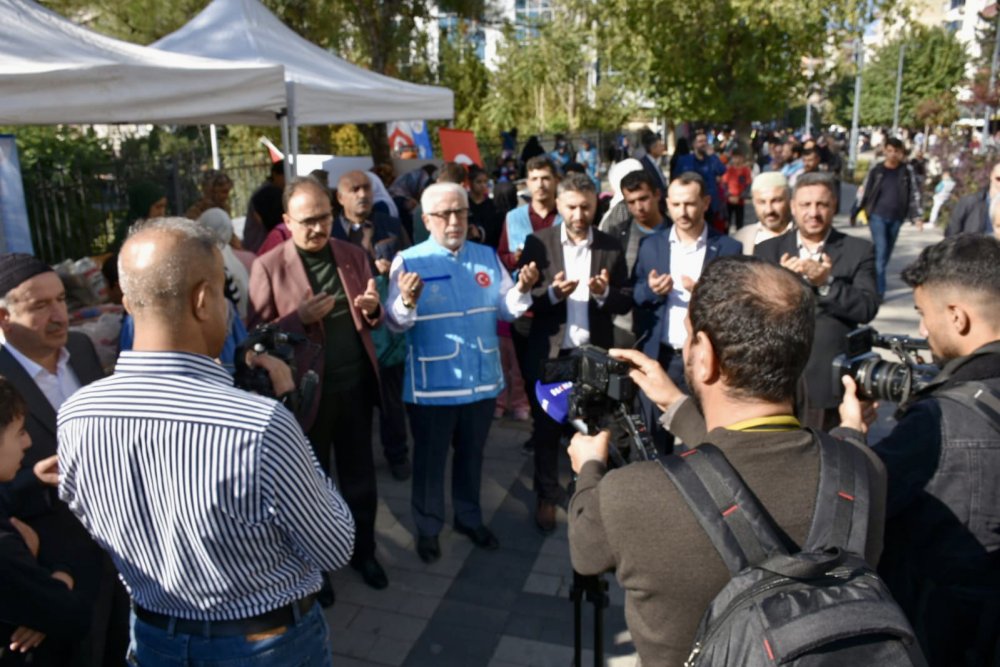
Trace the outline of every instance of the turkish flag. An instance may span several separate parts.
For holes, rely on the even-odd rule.
[[[474,132],[466,130],[459,130],[439,128],[439,136],[443,158],[447,161],[454,162],[468,166],[474,164],[484,167]]]

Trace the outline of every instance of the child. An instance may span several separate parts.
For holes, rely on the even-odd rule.
[[[729,214],[728,227],[731,228],[735,222],[735,232],[744,226],[744,208],[745,202],[744,195],[751,182],[751,171],[745,164],[744,156],[737,151],[732,154],[731,162],[722,178]]]
[[[38,536],[32,528],[15,518],[0,513],[0,620],[0,666],[30,664],[35,667],[64,665],[70,663],[70,642],[82,639],[89,627],[88,612],[80,599],[71,592],[74,584],[72,577],[64,571],[52,572],[37,560],[40,546]],[[31,439],[25,429],[26,403],[6,378],[0,377],[0,482],[10,482],[18,471],[26,450],[31,446]]]

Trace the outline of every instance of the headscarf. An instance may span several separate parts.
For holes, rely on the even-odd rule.
[[[227,295],[235,306],[241,318],[245,320],[247,314],[249,275],[244,264],[237,258],[230,245],[230,241],[233,235],[233,225],[230,217],[222,208],[209,208],[197,220],[198,224],[212,233],[222,254],[227,282],[226,289]]]
[[[393,217],[398,219],[400,216],[396,205],[382,181],[377,174],[366,170],[366,174],[371,184],[375,204],[376,203],[384,203],[388,209],[389,214]]]
[[[618,203],[624,200],[620,185],[621,181],[626,175],[635,171],[639,171],[643,170],[643,165],[639,160],[632,158],[627,158],[611,166],[608,173],[608,178],[612,191],[613,196],[610,202],[611,209]]]

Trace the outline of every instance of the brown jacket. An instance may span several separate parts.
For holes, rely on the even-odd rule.
[[[605,473],[605,466],[591,461],[582,468],[569,509],[569,543],[574,569],[582,574],[596,574],[613,568],[626,594],[625,618],[644,667],[680,667],[689,654],[700,619],[709,602],[731,578],[725,564],[658,462],[639,462]],[[702,439],[692,438],[686,442],[710,442],[720,448],[780,527],[799,546],[805,541],[810,527],[819,483],[819,448],[808,431],[748,432],[715,429]],[[884,468],[868,448],[863,448],[870,462],[871,508],[865,558],[874,565],[881,554],[886,490]],[[672,432],[679,419],[701,420],[701,433],[705,423],[690,400],[683,415],[680,410],[671,425]]]
[[[265,323],[275,322],[285,331],[304,335],[321,348],[326,339],[322,321],[307,325],[300,320],[297,310],[302,301],[312,293],[306,270],[291,238],[258,258],[254,263],[250,274],[249,287],[250,308],[248,326],[253,327]],[[370,331],[381,323],[383,315],[381,307],[375,318],[369,318],[353,305],[354,299],[365,291],[371,275],[368,256],[362,249],[347,242],[331,239],[329,243],[338,269],[338,274],[346,292],[353,320],[372,365],[373,372],[378,376],[377,356]],[[314,370],[322,378],[324,360],[322,353],[306,354],[299,358],[297,371],[300,376],[309,370]],[[303,429],[307,431],[315,419],[321,397],[318,389],[313,404],[299,419]]]

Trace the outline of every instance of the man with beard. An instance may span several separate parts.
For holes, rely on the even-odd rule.
[[[743,247],[743,254],[752,255],[757,244],[782,235],[795,227],[791,223],[790,200],[791,191],[786,178],[778,172],[764,172],[755,178],[751,187],[752,202],[758,222],[742,228],[733,235],[733,239],[741,243]]]
[[[834,183],[830,174],[811,173],[800,175],[792,199],[792,212],[797,228],[795,233],[788,233],[757,245],[753,255],[796,272],[817,297],[815,339],[804,376],[807,386],[808,409],[804,421],[811,427],[827,430],[838,423],[837,406],[840,400],[839,392],[835,392],[832,377],[832,359],[846,350],[846,334],[857,326],[870,322],[876,315],[879,304],[875,284],[874,248],[870,242],[845,235],[833,228],[833,219],[837,206]]]
[[[589,343],[606,349],[613,346],[612,316],[626,313],[632,305],[624,254],[616,239],[591,227],[596,209],[596,187],[585,174],[570,173],[560,182],[557,202],[564,224],[529,235],[521,261],[522,266],[535,264],[539,272],[539,280],[532,291],[532,323],[527,343],[528,349],[524,375],[527,391],[533,394],[542,363],[547,358],[567,355],[572,349]],[[556,528],[556,506],[564,499],[558,477],[558,449],[562,428],[540,408],[534,411],[535,453],[534,489],[537,497],[535,523],[543,533],[551,533]]]
[[[677,169],[680,173],[689,172],[697,173],[704,180],[706,192],[711,198],[709,207],[705,212],[707,220],[711,221],[724,212],[724,203],[719,186],[719,179],[725,174],[726,168],[717,155],[709,154],[709,145],[707,135],[703,129],[695,132],[692,144],[692,153],[681,157],[678,161]]]
[[[819,443],[816,435],[802,427],[793,415],[795,386],[809,356],[815,318],[812,292],[791,272],[745,256],[718,258],[695,286],[685,324],[688,334],[684,348],[685,371],[694,401],[682,394],[655,360],[632,350],[611,350],[611,356],[632,363],[630,375],[644,394],[664,412],[664,423],[671,419],[695,426],[693,435],[671,423],[671,430],[683,434],[686,443],[711,443],[721,451],[797,550],[809,532],[819,484]],[[679,667],[689,653],[704,608],[731,579],[727,567],[676,487],[669,480],[659,462],[641,462],[607,471],[608,431],[592,436],[575,435],[568,452],[579,479],[569,509],[569,546],[574,570],[592,576],[613,569],[626,594],[626,620],[644,667]],[[840,442],[841,454],[854,456],[869,478],[868,532],[865,553],[869,562],[876,562],[880,552],[886,473],[868,448]]]
[[[676,384],[685,388],[681,352],[687,337],[684,321],[691,293],[706,266],[716,257],[741,254],[741,246],[735,241],[718,233],[706,223],[704,213],[710,203],[704,180],[697,173],[687,172],[677,177],[669,186],[666,205],[674,224],[667,230],[660,231],[644,240],[639,249],[639,257],[633,272],[636,281],[633,296],[636,307],[633,312],[634,328],[643,343],[642,350],[649,357],[657,359]],[[655,403],[641,397],[644,420],[659,449],[666,451],[672,441],[661,429],[654,429],[659,416]]]

